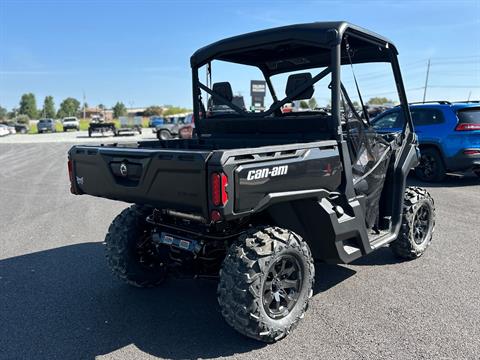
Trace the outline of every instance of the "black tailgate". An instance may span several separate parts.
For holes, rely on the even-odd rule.
[[[207,210],[206,162],[210,151],[191,151],[160,149],[147,149],[111,147],[75,146],[68,152],[72,162],[73,178],[76,190],[80,193],[133,203],[146,204],[165,209],[172,209],[206,216]]]

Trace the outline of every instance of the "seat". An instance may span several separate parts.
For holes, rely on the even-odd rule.
[[[233,94],[231,86],[229,82],[217,82],[212,85],[212,91],[227,100],[231,102],[233,99]],[[217,105],[225,105],[216,99],[213,96],[212,101],[214,106]]]
[[[286,96],[290,96],[295,93],[295,91],[307,82],[312,80],[312,74],[307,72],[305,73],[293,74],[289,76],[287,81],[285,93],[286,93]],[[293,97],[292,100],[302,100],[309,99],[313,96],[314,92],[314,88],[313,84],[299,94]]]

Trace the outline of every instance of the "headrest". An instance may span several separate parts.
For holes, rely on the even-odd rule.
[[[300,87],[304,84],[312,79],[311,73],[305,73],[293,74],[288,77],[285,93],[287,97],[292,94]],[[313,96],[314,90],[313,84],[301,93],[295,96],[292,100],[300,100],[309,99]]]
[[[233,97],[233,94],[231,86],[229,82],[217,82],[219,83],[214,83],[212,87],[212,91],[217,94],[229,101],[232,101]],[[214,98],[212,98],[214,106],[215,105],[223,105],[223,103],[217,102],[219,101]]]

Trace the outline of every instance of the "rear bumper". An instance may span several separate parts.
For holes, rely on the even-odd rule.
[[[67,124],[69,125],[64,124],[63,127],[65,129],[75,129],[79,128],[79,125],[77,124]]]
[[[453,171],[466,171],[475,168],[480,167],[480,153],[474,154],[465,154],[465,150],[476,150],[480,151],[480,148],[470,149],[463,149],[459,151],[456,155],[448,159],[446,159],[446,163],[448,170]]]

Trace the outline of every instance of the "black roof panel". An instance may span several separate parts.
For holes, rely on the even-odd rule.
[[[268,73],[273,74],[298,69],[311,67],[308,63],[316,65],[328,64],[330,60],[329,49],[340,42],[345,34],[351,34],[353,38],[361,37],[364,51],[362,55],[362,46],[358,47],[358,57],[352,60],[357,63],[371,61],[384,61],[388,58],[386,54],[371,54],[371,49],[377,45],[391,48],[396,51],[390,40],[370,31],[344,21],[318,22],[285,26],[243,34],[218,41],[197,50],[191,57],[191,67],[201,66],[213,59],[222,60],[257,66]],[[318,48],[325,48],[324,55]],[[292,54],[303,54],[297,57]]]

